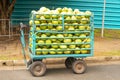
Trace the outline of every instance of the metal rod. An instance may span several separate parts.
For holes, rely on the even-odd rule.
[[[25,19],[11,19],[14,20],[30,20],[27,18]],[[0,19],[1,20],[11,20],[9,19]]]
[[[10,19],[9,22],[9,40],[11,35],[10,32],[11,30],[10,29],[11,25],[10,27]]]
[[[20,36],[20,34],[15,34],[11,35],[12,37],[16,36]],[[0,37],[9,37],[9,35],[0,35]],[[25,34],[23,35],[28,36],[30,34]]]
[[[105,14],[106,4],[106,0],[104,0],[103,13],[102,20],[102,24],[101,35],[102,39],[104,36],[104,26]]]
[[[10,18],[10,33],[12,39],[13,37],[13,31],[12,22]]]

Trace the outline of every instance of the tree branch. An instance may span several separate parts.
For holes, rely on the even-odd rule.
[[[9,15],[11,13],[16,2],[16,0],[12,0],[12,1],[7,11],[7,15]]]
[[[2,5],[3,3],[3,12],[7,11],[6,10],[6,4],[7,0],[1,0],[3,1]]]

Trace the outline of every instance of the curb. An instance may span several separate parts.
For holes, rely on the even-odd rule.
[[[120,60],[120,56],[112,56],[114,57],[110,56],[101,56],[99,57],[89,57],[85,58],[86,63],[95,63],[99,62],[112,61],[116,61]],[[0,66],[25,66],[24,61],[25,60],[0,60]],[[49,58],[51,59],[47,59],[43,60],[44,63],[49,64],[57,63],[61,64],[65,62],[65,58]]]
[[[120,56],[102,56],[100,57],[89,57],[85,59],[88,63],[90,63],[93,62],[91,63],[95,62],[99,62],[112,61],[116,61],[120,60]]]

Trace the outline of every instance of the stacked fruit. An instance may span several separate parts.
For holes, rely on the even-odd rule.
[[[55,10],[51,10],[45,7],[41,7],[40,10],[36,11],[33,10],[31,13],[31,18],[29,22],[30,28],[31,31],[29,40],[31,49],[33,46],[33,41],[32,37],[34,33],[36,37],[36,53],[37,55],[44,54],[44,55],[49,54],[78,54],[83,53],[81,54],[86,54],[90,53],[91,44],[90,46],[91,38],[91,32],[90,34],[91,29],[90,22],[90,18],[92,14],[90,11],[82,12],[77,9],[71,10],[73,9],[65,7],[63,8],[58,8]],[[40,31],[46,31],[44,32],[38,32]],[[36,32],[38,33],[35,33]]]

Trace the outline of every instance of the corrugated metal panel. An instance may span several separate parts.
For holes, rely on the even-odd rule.
[[[94,0],[96,1],[92,0],[17,0],[12,16],[12,19],[17,19],[15,18],[20,19],[25,19],[27,18],[28,20],[30,12],[30,11],[34,9],[34,10],[38,10],[40,7],[45,6],[52,9],[52,8],[63,7],[70,7],[74,9],[75,8],[77,8],[81,10],[82,11],[90,10],[90,11],[94,12],[95,17],[94,18],[95,27],[98,28],[100,28],[102,23],[102,16],[103,4],[103,0]],[[26,23],[28,23],[27,21]]]
[[[120,0],[107,0],[106,3],[106,7],[105,20],[105,28],[114,29],[120,29]]]

